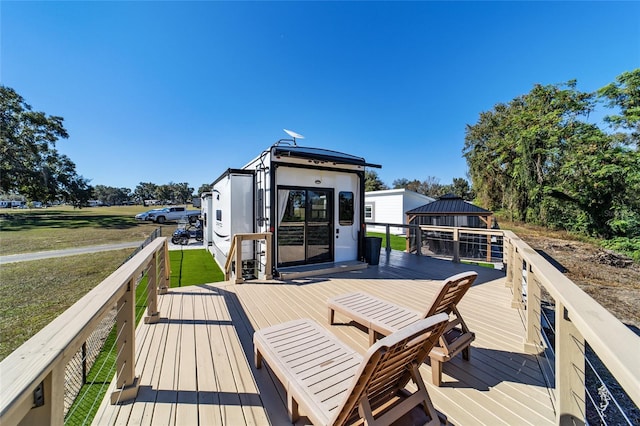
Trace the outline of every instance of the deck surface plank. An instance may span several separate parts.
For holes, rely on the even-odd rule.
[[[476,338],[472,345],[470,362],[459,357],[443,365],[443,386],[432,386],[430,366],[426,362],[420,369],[436,408],[445,414],[453,425],[502,424],[542,425],[555,423],[553,407],[537,357],[523,352],[524,326],[519,312],[511,307],[511,292],[505,285],[504,274],[498,271],[394,252],[388,258],[382,253],[380,266],[337,274],[331,277],[316,277],[285,282],[249,282],[239,285],[226,282],[174,289],[160,298],[161,323],[153,325],[140,325],[138,329],[138,369],[142,388],[135,403],[113,406],[103,401],[94,424],[126,424],[277,425],[287,422],[285,392],[270,368],[256,369],[253,363],[253,332],[264,327],[303,317],[312,318],[362,355],[368,348],[368,334],[336,313],[336,325],[328,325],[326,299],[348,292],[363,291],[396,304],[423,311],[437,292],[433,283],[466,270],[477,270],[480,275],[459,306],[460,311]],[[296,424],[307,424],[308,418],[302,417]]]
[[[198,296],[194,294],[185,295],[184,294],[182,303],[183,311],[181,316],[180,325],[181,329],[179,346],[180,354],[180,362],[178,366],[177,384],[178,394],[177,396],[176,417],[185,424],[198,424],[198,392],[197,379],[196,375],[197,371],[196,354],[198,350],[195,338],[196,321],[194,309],[194,299]]]
[[[211,322],[215,320],[210,317],[207,308],[209,304],[207,299],[213,297],[218,297],[211,295],[200,295],[194,301],[194,316],[201,325],[195,328],[195,338],[196,346],[195,350],[197,369],[198,390],[197,401],[199,412],[199,419],[201,424],[206,425],[219,426],[223,424],[220,412],[220,404],[219,387],[216,375],[216,367],[213,362],[211,350],[212,343],[209,329]]]

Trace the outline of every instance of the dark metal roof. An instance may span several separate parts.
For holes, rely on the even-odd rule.
[[[275,145],[272,152],[274,156],[302,158],[323,161],[327,161],[339,164],[358,165],[370,167],[381,168],[381,165],[367,163],[364,158],[348,154],[330,150],[318,148],[295,146],[283,146]]]
[[[471,215],[475,216],[486,215],[492,215],[491,211],[479,207],[465,201],[460,197],[453,194],[447,194],[442,196],[437,200],[406,212],[406,214],[441,215]]]

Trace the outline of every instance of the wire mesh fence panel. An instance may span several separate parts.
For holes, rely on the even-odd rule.
[[[104,346],[104,344],[111,330],[115,325],[116,310],[114,306],[98,325],[96,329],[68,363],[65,369],[65,384],[64,407],[64,414],[66,416],[79,393],[83,385],[87,384],[87,376]]]

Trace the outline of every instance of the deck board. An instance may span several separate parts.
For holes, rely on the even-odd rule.
[[[469,362],[457,357],[443,366],[443,386],[437,388],[430,383],[431,373],[428,363],[420,367],[435,406],[455,425],[480,424],[517,424],[542,425],[555,423],[553,407],[537,357],[523,352],[524,326],[519,312],[511,307],[511,295],[501,272],[429,258],[412,256],[393,251],[391,256],[381,255],[381,265],[364,270],[340,273],[330,277],[316,277],[285,282],[248,282],[239,286],[226,282],[174,289],[160,297],[161,322],[154,325],[141,324],[137,331],[137,372],[140,376],[141,389],[135,402],[114,406],[105,401],[100,408],[94,424],[127,424],[276,425],[288,422],[284,390],[270,368],[256,369],[253,363],[253,332],[264,327],[303,317],[312,318],[362,355],[368,348],[368,334],[337,313],[335,326],[328,325],[326,300],[346,292],[363,291],[397,304],[421,311],[436,293],[434,282],[466,270],[476,270],[480,275],[459,306],[461,312],[470,329],[476,333]],[[306,416],[296,424],[306,424]]]

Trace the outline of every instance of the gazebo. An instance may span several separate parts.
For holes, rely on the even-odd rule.
[[[468,258],[475,258],[482,257],[489,261],[495,256],[502,256],[500,249],[492,245],[492,236],[481,237],[470,229],[489,229],[493,227],[493,212],[477,206],[454,194],[445,194],[435,201],[405,212],[407,224],[412,225],[441,227],[470,228],[469,232],[458,230],[451,231],[446,228],[440,229],[424,229],[419,233],[417,227],[409,228],[407,236],[407,251],[411,252],[419,247],[421,253],[436,255],[452,255],[455,261],[461,257]]]
[[[410,224],[440,226],[467,227],[489,229],[493,226],[493,212],[487,210],[465,201],[459,196],[450,193],[442,196],[435,201],[421,206],[406,212],[406,223]]]

